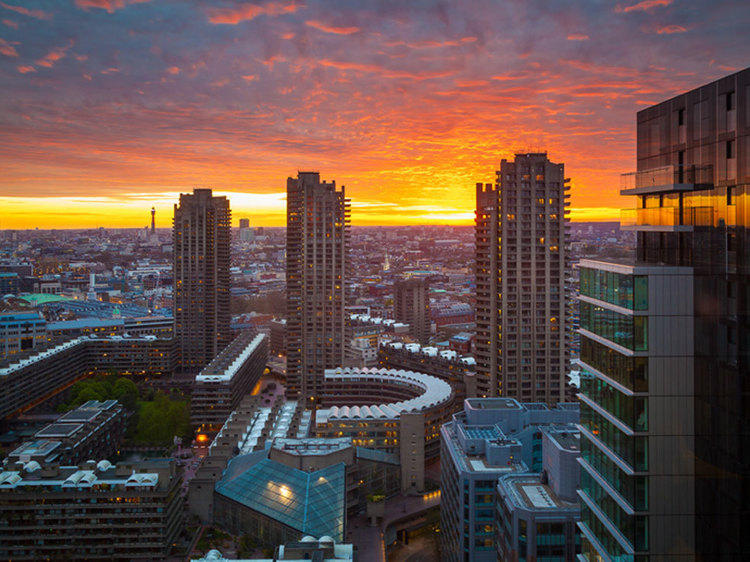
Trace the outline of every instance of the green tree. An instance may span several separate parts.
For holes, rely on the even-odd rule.
[[[113,398],[119,401],[127,409],[133,411],[137,408],[138,388],[132,380],[124,377],[119,377],[112,387],[112,394]]]

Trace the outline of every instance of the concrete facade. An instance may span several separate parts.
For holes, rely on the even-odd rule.
[[[345,288],[347,279],[350,208],[343,186],[337,191],[335,182],[321,181],[318,172],[299,172],[297,178],[287,178],[287,260],[286,277],[287,299],[287,369],[286,388],[288,397],[311,403],[318,399],[322,390],[324,369],[342,366],[345,360]]]
[[[578,404],[559,403],[552,408],[540,403],[523,404],[508,398],[473,398],[464,401],[464,410],[452,416],[452,421],[441,427],[441,547],[443,559],[451,562],[470,561],[497,561],[496,536],[496,491],[498,479],[507,475],[529,473],[535,467],[542,468],[542,426],[561,426],[573,433],[579,418]]]
[[[174,207],[173,242],[173,282],[175,333],[180,368],[183,372],[196,373],[211,361],[231,340],[230,321],[230,267],[231,213],[227,197],[214,197],[211,189],[195,189],[192,194],[180,194],[180,201]]]
[[[551,404],[564,400],[566,375],[569,369],[568,338],[568,314],[565,283],[569,270],[567,259],[568,187],[563,164],[552,163],[545,153],[516,154],[514,162],[502,160],[495,184],[476,184],[476,325],[477,390],[480,396],[508,396],[524,401],[542,401]]]

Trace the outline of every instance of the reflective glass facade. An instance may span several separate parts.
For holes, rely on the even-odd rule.
[[[648,392],[648,357],[638,357],[626,356],[603,344],[588,338],[582,338],[581,345],[580,360],[588,366],[592,367],[623,386],[634,392]]]
[[[644,316],[630,316],[582,301],[580,301],[580,327],[586,330],[633,351],[648,351],[648,319]]]
[[[256,512],[307,535],[318,537],[329,535],[337,542],[343,542],[344,536],[346,466],[342,463],[308,473],[265,458],[243,470],[237,470],[231,464],[243,461],[242,457],[235,457],[223,477],[216,485],[216,492],[241,504]]]
[[[629,435],[609,419],[601,414],[583,401],[581,407],[581,423],[611,450],[635,471],[648,470],[648,436]]]
[[[585,462],[604,480],[609,483],[630,506],[634,511],[644,511],[648,509],[648,476],[642,475],[629,475],[599,448],[588,440],[581,440],[581,455]]]
[[[583,424],[591,438],[582,442],[582,461],[637,511],[634,516],[623,516],[612,504],[614,496],[591,476],[584,477],[582,494],[592,501],[582,512],[583,559],[628,561],[677,559],[692,560],[737,560],[747,558],[746,529],[750,465],[750,419],[747,396],[750,392],[750,221],[750,69],[745,69],[640,111],[637,116],[637,171],[624,177],[623,195],[633,195],[633,208],[623,211],[621,227],[637,231],[636,264],[640,272],[673,268],[658,282],[648,273],[649,303],[639,301],[633,278],[633,307],[629,307],[630,282],[607,272],[581,272],[581,295],[637,311],[649,311],[648,346],[639,348],[634,326],[631,348],[628,323],[601,308],[581,302],[581,327],[650,359],[643,362],[582,336],[581,360],[591,371],[582,377],[582,394],[597,407],[582,406]],[[630,476],[598,447],[599,442],[637,471],[647,472]],[[594,369],[628,390],[648,396],[628,396],[598,376]],[[679,267],[689,270],[689,287],[667,276],[680,274]],[[614,526],[632,543],[627,548],[614,539]],[[628,437],[614,420],[637,432]],[[647,439],[652,448],[647,453],[640,443]],[[679,296],[668,291],[676,286]]]
[[[596,377],[584,369],[581,373],[580,380],[582,393],[605,409],[634,431],[648,431],[648,397],[626,395],[608,383]]]
[[[628,309],[641,311],[648,310],[648,276],[625,274],[592,268],[580,267],[580,294]]]

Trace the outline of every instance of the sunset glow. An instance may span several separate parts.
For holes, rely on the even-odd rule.
[[[474,213],[474,183],[492,181],[500,160],[518,152],[546,150],[553,162],[564,162],[572,187],[572,220],[619,220],[619,174],[635,168],[635,111],[744,65],[734,40],[750,23],[744,2],[707,8],[709,2],[566,3],[477,0],[469,8],[435,2],[371,3],[299,1],[237,2],[98,0],[68,2],[8,0],[0,3],[0,228],[141,227],[149,223],[151,205],[157,208],[157,227],[171,227],[172,206],[180,193],[202,185],[230,197],[234,220],[246,215],[254,225],[284,225],[286,177],[311,168],[347,187],[354,224],[471,224]]]

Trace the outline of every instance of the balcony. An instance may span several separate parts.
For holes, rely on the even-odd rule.
[[[621,210],[620,224],[622,229],[632,230],[673,232],[686,231],[692,231],[694,227],[707,227],[730,226],[736,225],[736,205],[729,205],[720,209],[711,206],[691,207],[680,208],[676,207],[666,207],[625,209]]]
[[[678,166],[671,165],[662,167],[622,174],[620,181],[620,195],[635,195],[675,191],[687,191],[712,186],[714,182],[712,165],[702,165]]]

